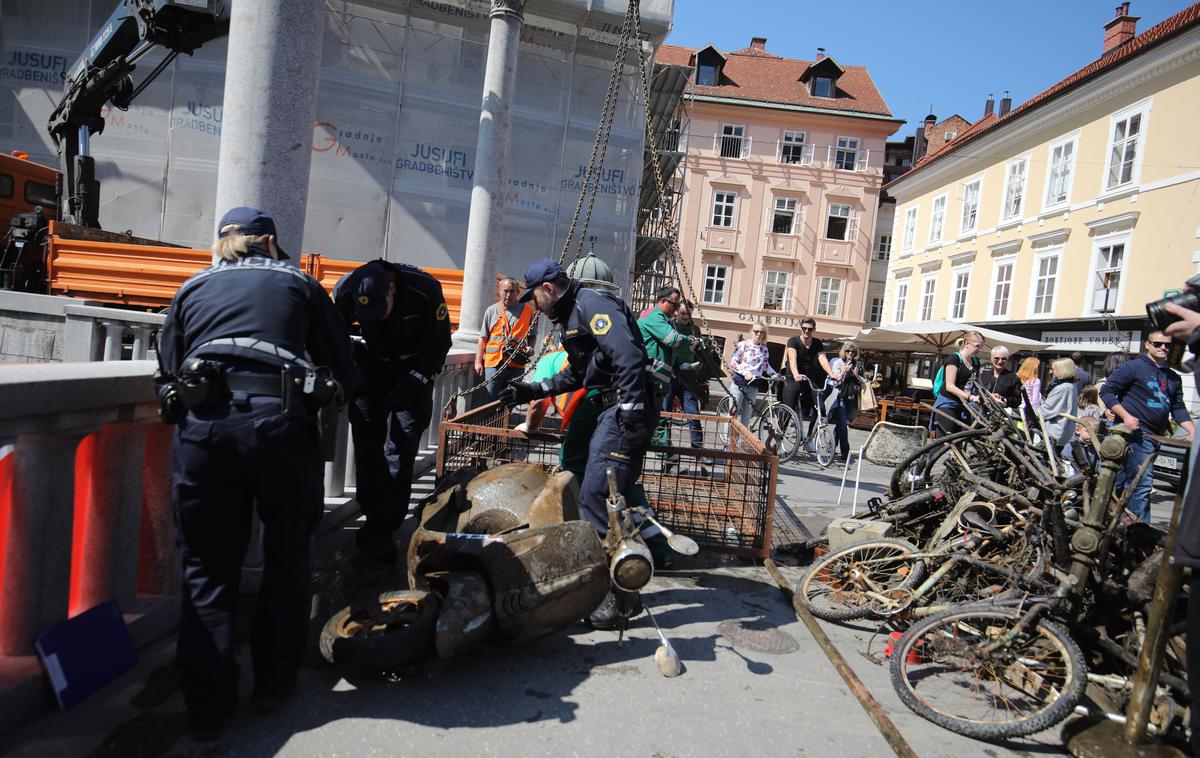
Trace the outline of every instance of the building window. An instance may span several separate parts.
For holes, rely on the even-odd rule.
[[[950,318],[957,320],[965,319],[965,315],[969,282],[969,268],[963,267],[954,271]]]
[[[724,124],[723,126],[719,148],[720,156],[724,158],[744,158],[748,147],[745,137],[745,127],[741,125]]]
[[[736,202],[736,195],[734,192],[718,190],[714,192],[714,201],[712,223],[713,227],[722,227],[729,228],[733,227],[734,221],[734,214]]]
[[[726,294],[728,279],[728,267],[724,265],[712,264],[706,264],[703,298],[705,303],[716,304],[724,304],[726,300]]]
[[[703,86],[718,86],[718,69],[716,65],[700,64],[697,69],[697,84]]]
[[[1141,138],[1144,132],[1145,110],[1119,116],[1113,121],[1105,186],[1105,190],[1111,190],[1133,182],[1137,177]]]
[[[1075,154],[1076,139],[1072,139],[1050,147],[1050,156],[1047,181],[1047,192],[1044,203],[1046,207],[1055,206],[1067,202],[1070,194]]]
[[[943,138],[946,143],[954,139],[957,135],[957,130],[952,130],[944,133],[944,137]]]
[[[880,234],[876,248],[876,260],[885,261],[889,260],[891,249],[891,242],[892,238],[890,234]]]
[[[1058,263],[1058,257],[1056,253],[1041,256],[1036,259],[1034,264],[1035,274],[1033,289],[1033,301],[1031,311],[1033,315],[1053,315],[1056,287]]]
[[[902,253],[908,253],[912,251],[915,241],[915,235],[918,207],[912,207],[907,210],[905,215],[904,230],[902,242]]]
[[[774,213],[772,227],[772,233],[790,235],[795,234],[797,211],[796,213],[797,200],[793,198],[777,197],[774,204]]]
[[[838,137],[836,146],[835,157],[835,168],[840,170],[855,171],[858,164],[859,142],[859,138]]]
[[[978,179],[965,185],[963,195],[963,203],[960,228],[960,233],[967,233],[975,230],[978,222],[978,208],[980,199],[982,179]]]
[[[829,98],[834,97],[834,82],[832,78],[818,76],[813,78],[811,88],[811,92],[814,97]]]
[[[805,160],[805,133],[796,131],[784,131],[781,146],[780,162],[786,164],[803,164],[809,162]]]
[[[1004,199],[1004,204],[1001,216],[1002,221],[1019,218],[1022,212],[1025,193],[1025,188],[1028,158],[1021,158],[1008,161],[1006,173]]]
[[[881,322],[883,311],[883,298],[879,297],[872,297],[867,322],[873,324],[878,324]]]
[[[788,272],[773,270],[765,270],[764,275],[763,308],[767,310],[789,310],[790,295],[789,278]]]
[[[907,302],[908,286],[907,282],[897,283],[896,290],[894,323],[903,323],[905,315]]]
[[[854,238],[856,230],[852,217],[852,209],[849,204],[831,203],[829,208],[825,238],[833,240],[849,240]]]
[[[996,317],[1005,317],[1009,315],[1009,307],[1015,262],[1014,258],[1004,260],[998,260],[994,263],[991,316]]]
[[[1092,310],[1098,313],[1112,313],[1117,310],[1121,279],[1125,257],[1126,240],[1115,242],[1109,242],[1099,245],[1096,250],[1095,277],[1092,282]]]
[[[816,312],[818,316],[836,317],[839,312],[840,297],[842,282],[840,278],[822,275],[819,279],[819,291]]]
[[[922,285],[922,295],[919,320],[923,321],[927,321],[932,318],[937,276],[936,274],[931,274],[924,277]]]
[[[929,234],[929,242],[933,243],[942,241],[944,227],[945,213],[947,198],[947,194],[941,194],[934,199]]]

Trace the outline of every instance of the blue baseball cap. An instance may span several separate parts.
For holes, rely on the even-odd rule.
[[[526,302],[530,300],[536,287],[546,282],[556,280],[566,276],[565,272],[557,262],[547,258],[543,258],[529,265],[526,270],[524,279],[527,288],[519,299],[520,302]]]
[[[387,296],[392,278],[386,264],[380,261],[371,261],[359,267],[342,278],[335,287],[335,298],[340,301],[344,298],[349,303],[354,319],[360,323],[382,320],[387,314]]]
[[[235,207],[227,212],[221,219],[217,227],[219,231],[231,225],[238,227],[221,233],[221,237],[235,234],[253,236],[268,235],[275,236],[278,259],[287,261],[289,257],[279,246],[279,241],[274,221],[270,215],[259,209],[247,207]]]

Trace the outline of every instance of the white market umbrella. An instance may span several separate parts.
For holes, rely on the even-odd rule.
[[[944,352],[966,331],[977,331],[983,335],[987,348],[1002,344],[1013,352],[1026,351],[1036,352],[1050,348],[1050,344],[967,323],[947,320],[920,321],[861,330],[853,340],[860,349],[877,351]]]

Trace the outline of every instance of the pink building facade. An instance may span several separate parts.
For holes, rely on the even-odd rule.
[[[746,50],[723,54],[711,47],[697,51],[664,45],[659,61],[696,65],[695,97],[690,120],[680,228],[680,248],[701,308],[715,336],[723,340],[727,356],[738,338],[749,336],[750,327],[761,320],[769,326],[771,343],[781,344],[798,332],[802,318],[810,316],[818,322],[818,336],[836,338],[852,337],[863,324],[887,138],[903,123],[893,118],[863,68],[841,67],[829,56],[812,63],[767,55],[764,40],[757,37]]]

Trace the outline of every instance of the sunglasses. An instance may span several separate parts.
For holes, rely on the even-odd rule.
[[[994,356],[990,359],[995,362],[1007,362],[1009,358],[1003,357]]]
[[[752,330],[752,333],[756,335],[764,335],[768,332],[761,330]]]
[[[1147,343],[1152,346],[1159,348],[1166,348],[1171,345],[1171,341],[1155,341],[1147,340]]]
[[[814,327],[802,327],[804,326],[800,327],[800,331],[805,332],[810,332],[814,331]]]

